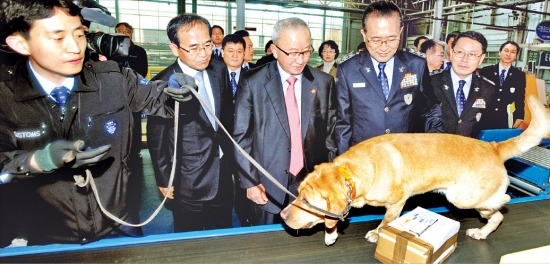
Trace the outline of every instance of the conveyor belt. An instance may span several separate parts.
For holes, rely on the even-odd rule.
[[[92,250],[84,250],[44,254],[32,254],[0,258],[0,262],[102,262],[183,263],[339,263],[378,263],[374,256],[376,245],[367,242],[363,237],[367,231],[377,226],[380,221],[369,221],[349,224],[340,223],[342,228],[339,240],[332,247],[325,247],[323,240],[323,233],[320,227],[314,231],[277,231],[227,236],[158,242],[131,245],[121,242],[119,246]],[[473,210],[458,210],[443,214],[461,222],[458,241],[458,247],[445,263],[498,263],[502,255],[533,248],[550,245],[550,196],[543,200],[510,204],[501,209],[505,217],[502,225],[486,240],[477,241],[465,236],[466,229],[483,225],[478,214]]]
[[[542,148],[544,147],[535,146],[524,153],[516,157],[517,158],[531,163],[550,170],[550,149]]]
[[[525,181],[521,179],[514,176],[507,176],[509,177],[510,183],[509,188],[512,188],[525,194],[525,195],[532,196],[538,195],[545,190],[531,183]]]

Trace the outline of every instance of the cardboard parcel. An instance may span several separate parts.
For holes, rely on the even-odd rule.
[[[459,222],[448,218],[420,207],[418,207],[407,213],[383,227],[379,231],[379,237],[377,246],[374,257],[384,263],[441,263],[456,249],[458,233],[460,226]]]

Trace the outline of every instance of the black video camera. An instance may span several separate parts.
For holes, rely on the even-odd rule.
[[[120,34],[109,34],[101,32],[93,32],[95,33],[86,32],[87,44],[89,50],[92,54],[95,53],[103,55],[109,59],[125,58],[129,55],[130,39],[128,36]]]

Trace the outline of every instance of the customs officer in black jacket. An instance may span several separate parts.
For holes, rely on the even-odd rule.
[[[80,9],[69,0],[5,0],[1,7],[2,39],[13,50],[25,57],[12,67],[4,68],[0,76],[0,172],[2,183],[0,193],[1,227],[0,234],[3,247],[15,235],[13,231],[23,228],[30,244],[80,242],[92,241],[120,230],[117,224],[102,213],[90,186],[82,183],[88,173],[93,177],[103,206],[110,212],[123,220],[130,220],[128,192],[129,171],[127,161],[129,153],[133,110],[170,117],[174,111],[165,105],[168,98],[162,90],[180,99],[190,98],[183,94],[187,89],[166,89],[166,82],[149,82],[128,68],[121,69],[114,61],[100,62],[85,61],[86,41],[80,15]]]

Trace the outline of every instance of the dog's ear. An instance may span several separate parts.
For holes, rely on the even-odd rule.
[[[325,198],[327,211],[337,214],[341,213],[346,208],[347,204],[347,196],[348,190],[346,186],[343,181],[344,177],[341,173],[336,166],[329,166],[323,171],[325,178],[324,180],[326,188],[322,188],[321,193],[324,200]],[[326,228],[332,228],[336,226],[340,219],[329,218],[331,217],[325,217],[324,223]]]

